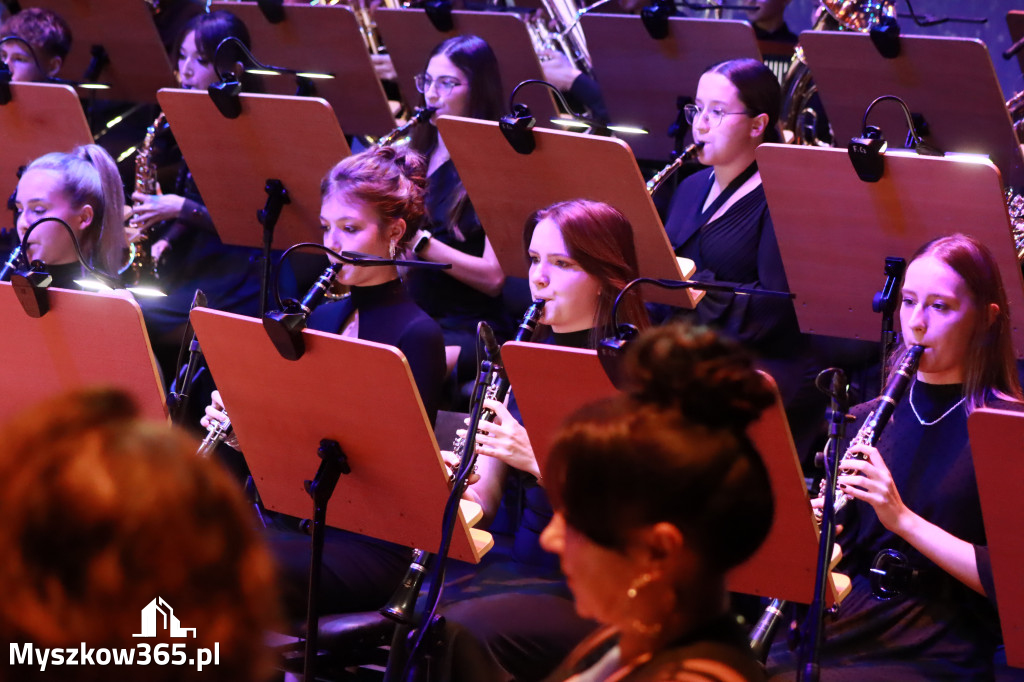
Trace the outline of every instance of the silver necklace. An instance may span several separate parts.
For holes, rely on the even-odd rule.
[[[964,403],[966,399],[966,396],[963,397],[940,416],[936,419],[932,421],[927,421],[922,418],[916,409],[914,402],[914,389],[917,383],[916,381],[911,385],[909,400],[910,406],[916,418],[922,426],[931,426],[935,425],[941,421]]]

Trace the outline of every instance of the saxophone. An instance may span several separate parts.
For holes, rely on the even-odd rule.
[[[148,128],[142,144],[138,151],[135,161],[135,192],[152,195],[158,193],[157,168],[152,159],[152,146],[157,132],[165,122],[165,116],[162,111]],[[152,281],[159,278],[157,263],[152,256],[151,250],[150,235],[146,232],[140,231],[131,242],[129,249],[129,280],[135,285],[147,280]],[[129,226],[137,230],[141,230],[142,225],[139,221],[133,219],[129,221]]]
[[[849,475],[855,472],[848,467],[844,467],[844,463],[854,459],[866,459],[863,455],[852,451],[855,447],[865,445],[872,447],[876,445],[896,406],[906,391],[918,366],[924,347],[919,345],[914,345],[909,348],[898,366],[890,377],[876,407],[868,416],[851,441],[849,446],[837,463],[839,475]],[[755,655],[763,661],[786,602],[780,599],[773,599],[752,630],[749,643]],[[845,507],[851,498],[844,492],[837,489],[834,493],[833,510],[837,512]],[[813,509],[814,518],[820,529],[823,516],[823,509]],[[827,480],[821,480],[818,497],[825,497]]]

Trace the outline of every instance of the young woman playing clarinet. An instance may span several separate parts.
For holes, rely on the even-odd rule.
[[[489,399],[484,404],[498,415],[492,423],[481,423],[477,438],[480,480],[469,487],[468,496],[482,504],[486,518],[500,517],[491,527],[499,548],[491,552],[470,582],[445,594],[455,601],[443,607],[447,652],[443,677],[455,681],[544,679],[582,638],[594,629],[595,623],[578,615],[555,558],[540,547],[539,535],[552,513],[526,429],[519,422],[514,400],[507,406]],[[612,334],[611,308],[618,291],[638,275],[631,225],[620,212],[606,204],[584,200],[560,202],[536,213],[525,226],[524,243],[529,264],[529,281],[532,298],[545,301],[540,330],[541,341],[567,347],[595,348],[598,340]],[[646,327],[648,317],[638,294],[629,296],[619,310],[619,321]]]
[[[999,272],[988,249],[972,237],[958,234],[925,243],[908,264],[903,283],[900,322],[904,343],[894,359],[899,361],[911,345],[924,346],[915,378],[875,447],[856,445],[851,451],[863,457],[844,461],[854,473],[838,477],[839,490],[854,499],[840,514],[842,558],[837,570],[852,577],[852,591],[839,606],[838,617],[827,620],[821,658],[822,680],[992,680],[992,658],[999,634],[985,532],[967,434],[967,416],[981,406],[1021,410],[1021,392],[1014,360],[1007,300]],[[915,576],[899,589],[882,590],[871,569],[876,561],[896,558],[906,562]],[[783,679],[791,678],[798,661],[782,642],[772,648],[768,670]],[[854,409],[859,422],[849,427],[856,430],[874,404],[869,402]]]
[[[355,251],[389,259],[405,250],[424,214],[423,200],[426,182],[423,161],[415,152],[389,147],[378,147],[342,160],[328,172],[321,185],[321,222],[324,232],[324,245],[336,251]],[[394,346],[405,355],[431,422],[437,411],[445,370],[443,337],[439,326],[410,299],[395,267],[362,267],[345,264],[335,279],[350,288],[350,294],[341,300],[323,304],[309,316],[309,328]],[[371,610],[383,606],[401,581],[412,555],[409,549],[356,534],[328,529],[324,552],[321,595],[317,608],[320,614]],[[309,563],[309,537],[285,520],[286,530],[271,535],[271,547],[280,567],[285,604],[289,616],[299,622],[305,614]],[[219,392],[215,392],[202,423],[204,427],[226,418]]]

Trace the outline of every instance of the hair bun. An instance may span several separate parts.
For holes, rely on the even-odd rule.
[[[634,387],[630,392],[635,400],[668,408],[676,408],[690,421],[713,428],[745,427],[757,418],[775,399],[774,392],[754,367],[751,357],[736,344],[723,338],[708,328],[678,323],[652,329],[643,334],[630,351],[628,364]]]

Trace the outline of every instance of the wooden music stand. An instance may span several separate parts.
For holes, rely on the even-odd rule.
[[[343,129],[350,134],[381,136],[394,128],[395,123],[382,86],[376,75],[354,14],[345,6],[306,6],[286,4],[282,7],[284,21],[274,24],[268,21],[255,2],[213,2],[212,10],[229,10],[245,23],[251,35],[254,55],[261,63],[304,71],[333,74],[335,79],[310,81],[315,85],[316,95],[325,99],[334,110]],[[270,94],[293,95],[297,92],[295,78],[287,75],[262,78]]]
[[[520,17],[512,13],[452,11],[453,31],[441,33],[432,24],[423,9],[397,9],[379,8],[374,15],[396,71],[400,90],[407,104],[414,104],[420,101],[414,82],[415,75],[424,71],[431,51],[443,41],[457,35],[476,35],[485,40],[495,53],[499,65],[503,90],[503,106],[517,84],[528,79],[543,79],[543,74],[526,26]],[[541,85],[525,87],[516,97],[516,101],[527,104],[536,117],[539,125],[548,125],[547,121],[556,114],[550,92]]]
[[[101,385],[115,387],[131,394],[144,418],[169,422],[163,389],[138,303],[126,293],[100,293],[53,289],[46,291],[51,309],[41,318],[29,317],[19,303],[11,283],[0,283],[0,319],[4,319],[5,329],[0,338],[0,351],[6,359],[3,365],[3,390],[0,394],[0,420],[7,420],[32,404],[67,391]]]
[[[438,127],[506,276],[527,277],[528,271],[523,240],[524,225],[531,214],[556,202],[580,198],[606,202],[621,211],[632,225],[641,276],[676,280],[687,279],[695,271],[691,260],[677,260],[631,150],[622,140],[551,130],[533,130],[537,148],[529,155],[518,154],[504,138],[497,123],[445,116],[438,119]],[[643,287],[646,299],[691,308],[696,300],[686,291]]]
[[[92,143],[92,136],[77,95],[71,87],[63,85],[26,83],[12,83],[10,87],[12,96],[10,103],[0,107],[0,197],[5,199],[13,193],[18,181],[17,170],[45,153],[57,151],[67,152],[77,146]]]
[[[708,67],[723,60],[747,57],[762,60],[752,27],[743,21],[669,18],[669,35],[663,40],[654,40],[647,32],[639,16],[588,14],[581,21],[612,123],[623,125],[639,125],[650,132],[646,135],[630,135],[626,140],[638,158],[666,162],[674,149],[675,141],[668,133],[669,128],[680,115],[676,100],[681,97],[694,98],[700,76]]]
[[[885,154],[885,173],[877,184],[860,181],[845,150],[768,144],[758,147],[757,159],[790,289],[796,294],[795,307],[803,332],[875,341],[880,337],[880,316],[871,310],[873,296],[884,284],[884,258],[900,257],[908,260],[921,245],[936,237],[965,231],[989,246],[999,267],[1010,306],[1014,344],[1018,357],[1024,357],[1024,291],[998,170],[989,161]]]
[[[911,112],[924,115],[929,131],[925,140],[942,151],[987,154],[999,169],[1007,186],[1024,187],[1024,161],[987,48],[981,41],[971,39],[900,36],[901,54],[895,59],[885,59],[878,52],[868,35],[862,33],[804,31],[800,41],[840,147],[845,147],[851,138],[861,136],[864,112],[873,99],[882,95],[894,95],[904,99]],[[896,102],[884,102],[871,111],[868,123],[880,127],[891,147],[902,147],[907,131],[905,116]]]
[[[87,0],[34,0],[30,5],[52,10],[68,22],[72,29],[74,38],[72,48],[61,71],[62,77],[74,80],[82,80],[89,66],[93,46],[102,46],[110,61],[100,70],[97,82],[109,84],[111,88],[93,91],[98,98],[155,103],[157,90],[163,87],[173,87],[176,82],[173,70],[147,4],[143,2],[91,2]]]
[[[818,538],[803,477],[780,397],[775,406],[767,410],[751,428],[750,436],[768,468],[775,501],[775,519],[768,538],[754,556],[730,572],[728,588],[733,591],[810,604],[813,599],[817,560]],[[504,345],[501,352],[525,426],[542,470],[559,425],[573,412],[588,403],[616,395],[617,391],[606,376],[595,351],[562,348],[521,342],[509,342]],[[849,577],[834,573],[830,586],[831,600],[849,590]],[[564,381],[565,376],[572,376],[571,384]]]
[[[158,98],[207,206],[218,233],[225,243],[260,247],[262,243],[262,231],[255,214],[268,201],[265,189],[268,179],[280,179],[291,201],[283,207],[273,238],[274,248],[284,248],[298,242],[322,242],[322,233],[319,227],[320,183],[327,171],[351,152],[329,104],[322,99],[251,94],[241,94],[242,114],[233,120],[222,116],[206,92],[164,89],[158,93]]]
[[[403,545],[433,551],[440,543],[442,511],[448,496],[448,475],[405,357],[395,347],[309,330],[303,331],[307,351],[298,362],[282,359],[258,320],[202,308],[193,310],[191,318],[263,502],[270,509],[302,518],[310,516],[311,502],[302,481],[314,478],[319,462],[317,451],[322,438],[336,439],[348,459],[352,473],[341,478],[327,508],[328,525]],[[451,557],[476,563],[492,543],[489,533],[469,527],[475,520],[466,518],[464,511],[451,545]]]
[[[1020,481],[1024,473],[1024,451],[1019,444],[1024,443],[1024,413],[982,407],[972,412],[968,419],[968,431],[988,544],[1001,626],[1008,665],[1024,669],[1024,616],[1021,608],[1024,604],[1024,583],[1019,575],[1024,562],[1024,548],[1017,533],[1024,523],[1024,506],[1020,502]]]

